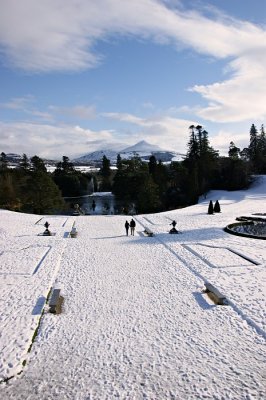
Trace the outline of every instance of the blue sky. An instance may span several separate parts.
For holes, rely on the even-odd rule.
[[[227,154],[231,139],[241,148],[248,145],[250,127],[253,122],[259,128],[266,120],[266,0],[260,0],[76,0],[0,0],[0,151],[60,159],[64,154],[72,158],[100,149],[111,148],[123,148],[142,140],[158,145],[163,148],[185,153],[190,124],[201,124],[209,133],[210,143],[223,154]]]

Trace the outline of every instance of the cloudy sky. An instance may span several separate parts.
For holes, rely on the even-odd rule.
[[[223,154],[227,154],[231,139],[241,148],[248,144],[250,127],[253,122],[259,128],[266,119],[266,0],[40,0],[0,0],[0,151],[60,159],[64,154],[72,158],[99,149],[127,147],[141,140],[180,152],[185,152],[189,133],[188,127],[192,124],[201,124],[209,133],[210,143]]]

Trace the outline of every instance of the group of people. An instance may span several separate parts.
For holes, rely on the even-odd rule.
[[[128,237],[129,227],[130,229],[131,235],[134,236],[135,229],[136,225],[135,220],[134,222],[133,217],[130,222],[130,224],[127,220],[125,223],[126,234]]]
[[[130,232],[133,237],[134,235],[136,224],[133,218],[132,218],[130,222],[130,223],[126,220],[125,224],[126,234],[128,237],[129,229],[130,227]],[[170,225],[172,225],[172,229],[168,232],[171,234],[175,233],[179,233],[177,229],[176,228],[176,224],[177,224],[175,220],[174,219]]]

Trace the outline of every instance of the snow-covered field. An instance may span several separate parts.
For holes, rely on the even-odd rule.
[[[132,400],[199,399],[266,399],[265,319],[266,257],[265,241],[230,235],[222,230],[237,217],[254,213],[266,213],[266,177],[262,177],[248,191],[230,192],[212,192],[197,205],[183,209],[157,214],[141,215],[134,217],[137,223],[135,236],[125,236],[124,224],[127,218],[123,216],[80,216],[76,217],[27,215],[0,210],[0,274],[1,278],[0,343],[1,354],[0,367],[0,400],[12,399],[43,400],[53,399],[90,400],[128,399]],[[64,299],[62,315],[49,314],[46,298],[51,287],[60,288]],[[205,279],[215,285],[228,298],[229,306],[215,305],[203,291]],[[222,213],[213,215],[207,215],[209,199],[219,199]],[[56,235],[48,237],[39,236],[44,230],[45,221],[50,222],[50,230]],[[169,235],[170,224],[175,218],[179,235]],[[78,238],[67,237],[75,221],[78,232]],[[40,319],[39,332],[29,353],[28,350]],[[144,227],[148,227],[155,235],[149,238],[144,235]]]

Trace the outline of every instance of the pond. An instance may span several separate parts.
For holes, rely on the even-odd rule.
[[[133,203],[128,206],[123,202],[116,199],[114,195],[110,192],[95,192],[95,193],[88,195],[80,197],[70,197],[64,198],[66,202],[74,212],[77,211],[77,215],[79,214],[78,209],[82,215],[118,215],[123,214],[136,215],[135,205]],[[78,207],[74,205],[80,206]]]

